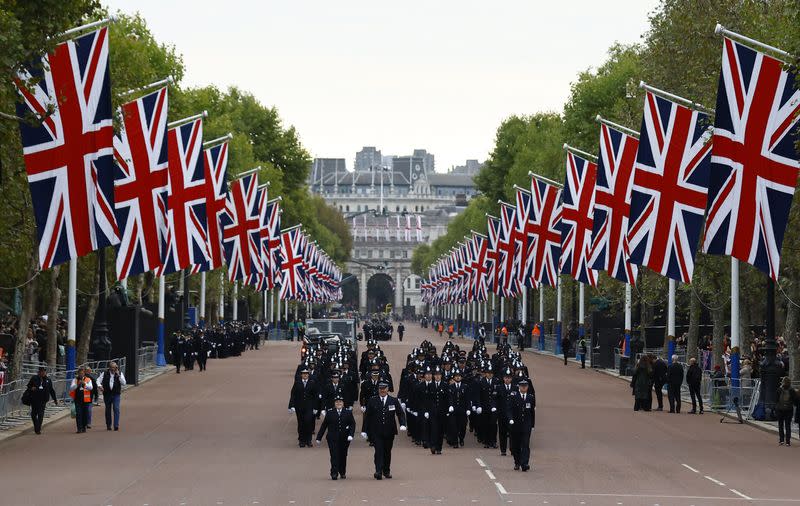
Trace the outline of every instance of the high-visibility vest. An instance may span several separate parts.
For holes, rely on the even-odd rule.
[[[87,385],[91,385],[91,379],[85,376],[83,382],[84,380],[83,401],[85,403],[91,403],[91,399],[92,391],[86,388]],[[77,390],[70,390],[69,395],[74,401]],[[76,380],[77,382],[77,377]]]
[[[448,332],[451,333],[453,332],[454,328],[452,324],[448,326]]]

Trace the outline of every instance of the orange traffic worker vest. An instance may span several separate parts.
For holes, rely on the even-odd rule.
[[[454,329],[452,324],[448,326],[448,332],[451,333],[452,333]]]
[[[91,397],[92,393],[90,389],[85,388],[87,385],[91,385],[91,379],[87,377],[84,377],[84,381],[83,400],[84,403],[91,403]],[[69,395],[74,401],[77,389],[75,390],[70,390]],[[76,380],[77,382],[77,377]]]
[[[532,331],[532,335],[536,337],[538,337],[540,334],[539,326],[537,325],[535,325]]]
[[[442,332],[443,330],[443,325],[441,324],[439,324],[438,329],[439,332]]]

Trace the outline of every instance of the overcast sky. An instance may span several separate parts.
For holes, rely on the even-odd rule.
[[[658,3],[654,0],[561,1],[517,0],[405,0],[401,1],[351,0],[221,1],[103,0],[113,10],[140,12],[159,41],[174,44],[185,60],[187,85],[237,86],[250,91],[264,104],[277,107],[285,123],[296,126],[305,147],[316,157],[343,157],[351,169],[356,151],[365,145],[376,145],[384,154],[407,155],[415,148],[424,148],[435,155],[437,172],[470,158],[485,159],[493,147],[495,131],[504,117],[546,110],[560,111],[578,72],[601,64],[611,43],[638,43],[646,29],[648,15]]]

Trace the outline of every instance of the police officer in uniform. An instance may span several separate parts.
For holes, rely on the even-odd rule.
[[[535,392],[532,388],[529,393],[529,381],[522,380],[518,383],[519,391],[512,393],[506,410],[506,414],[511,431],[511,439],[512,453],[515,462],[514,471],[520,469],[525,472],[530,469],[529,461],[530,457],[530,438],[535,425]]]
[[[381,480],[383,476],[391,480],[391,455],[394,439],[398,432],[395,417],[400,423],[399,431],[406,431],[406,419],[405,414],[398,400],[388,394],[388,382],[380,381],[378,385],[378,394],[369,399],[363,419],[361,436],[367,440],[368,436],[374,443],[374,460],[375,468],[374,479]]]
[[[501,453],[501,456],[506,456],[509,438],[509,430],[511,426],[507,417],[507,410],[512,394],[517,391],[517,386],[512,384],[512,372],[510,368],[506,368],[503,374],[503,383],[499,386],[497,396],[499,444]]]
[[[453,376],[453,382],[449,387],[448,397],[449,405],[448,409],[449,417],[448,443],[454,448],[463,447],[466,433],[467,418],[470,414],[467,385],[462,382],[462,373],[460,369],[454,369]]]
[[[317,434],[316,441],[318,446],[327,430],[327,440],[330,456],[330,471],[331,479],[336,481],[338,476],[346,480],[346,468],[349,445],[353,438],[356,424],[352,412],[344,408],[344,399],[342,395],[336,395],[333,401],[334,409],[327,410],[323,421]]]
[[[322,403],[322,415],[325,416],[327,410],[330,410],[334,408],[335,400],[340,397],[344,402],[345,392],[345,388],[340,379],[340,375],[339,371],[335,370],[331,373],[331,379],[323,388],[320,396]]]
[[[311,446],[311,440],[314,430],[315,420],[319,407],[319,393],[317,385],[309,376],[310,372],[308,368],[303,368],[300,372],[300,379],[295,382],[291,391],[289,403],[289,412],[296,414],[298,430],[298,437],[299,447]]]

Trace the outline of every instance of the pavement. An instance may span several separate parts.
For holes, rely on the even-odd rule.
[[[800,504],[796,480],[800,448],[778,447],[775,436],[740,424],[719,424],[719,416],[633,412],[629,387],[614,378],[530,352],[524,353],[537,391],[537,425],[532,440],[533,468],[528,474],[513,470],[512,457],[501,457],[498,450],[482,449],[470,434],[464,449],[445,448],[442,455],[433,456],[402,435],[395,440],[391,480],[373,480],[372,449],[358,437],[351,446],[346,480],[330,481],[327,447],[298,448],[294,415],[287,412],[288,396],[299,354],[297,342],[271,342],[238,358],[209,361],[208,370],[164,374],[124,394],[121,432],[105,432],[101,412],[87,434],[75,434],[74,422],[69,417],[46,426],[42,435],[27,434],[0,443],[0,505],[48,505],[152,506],[161,505],[349,505],[424,504],[647,505]],[[408,350],[427,337],[440,348],[444,341],[428,330],[409,323],[404,342],[383,342],[396,383]],[[471,341],[458,339],[457,343],[470,347]],[[355,412],[360,430],[361,412]]]

